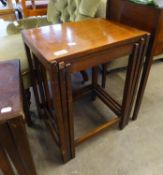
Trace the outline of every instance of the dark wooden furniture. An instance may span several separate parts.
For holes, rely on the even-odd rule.
[[[75,146],[76,146],[100,132],[118,122],[120,127],[122,130],[125,126],[132,108],[131,101],[135,93],[135,90],[140,74],[142,59],[144,56],[148,42],[149,35],[145,32],[117,23],[102,19],[93,19],[85,21],[60,24],[23,31],[23,38],[30,67],[32,81],[35,94],[37,101],[42,104],[45,115],[45,120],[50,128],[56,142],[60,148],[64,161],[68,161],[75,156]],[[76,100],[84,95],[88,95],[91,94],[93,98],[97,96],[117,115],[101,126],[81,137],[74,141],[74,136],[72,106],[72,101]],[[128,70],[125,85],[122,104],[120,104],[116,101],[107,93],[102,89],[98,83],[98,77],[99,65],[125,55],[130,54]],[[91,84],[75,92],[72,90],[71,83],[71,74],[80,71],[86,70],[88,68],[93,68],[92,73],[92,80]],[[50,78],[50,82],[48,82],[47,73]],[[37,83],[40,85],[38,89]]]
[[[36,173],[33,162],[30,150],[25,127],[25,118],[23,107],[21,83],[20,79],[19,62],[17,59],[12,61],[2,62],[0,64],[0,93],[1,91],[0,100],[0,156],[0,168],[5,175],[12,175],[13,171],[11,165],[11,160],[19,175],[36,175]]]
[[[35,16],[46,15],[47,13],[48,0],[21,0],[22,11],[24,16],[24,17]]]
[[[141,104],[146,85],[151,67],[153,59],[153,57],[163,53],[163,9],[134,3],[130,2],[127,0],[108,0],[107,9],[107,19],[109,19],[120,22],[120,23],[128,25],[145,31],[148,31],[151,35],[147,52],[146,56],[147,58],[144,65],[144,69],[141,80],[136,101],[134,111],[132,118],[133,120],[137,119],[138,114]]]

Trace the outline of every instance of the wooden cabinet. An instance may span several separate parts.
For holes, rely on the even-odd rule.
[[[158,26],[157,31],[158,29],[156,37],[156,42],[154,51],[154,55],[163,54],[163,9],[159,9],[158,12],[159,10],[159,17]]]
[[[150,42],[152,46],[149,46],[153,48],[153,54],[156,55],[163,54],[163,9],[149,6],[138,4],[130,2],[127,0],[110,0],[108,1],[107,10],[107,18],[110,19],[117,21],[121,21],[120,22],[131,26],[143,30],[150,32],[152,37],[151,38]]]

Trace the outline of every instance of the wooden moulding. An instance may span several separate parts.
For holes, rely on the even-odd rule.
[[[119,116],[121,113],[121,105],[116,101],[108,94],[98,85],[97,85],[94,90],[99,98],[110,108]]]
[[[86,134],[83,136],[82,136],[79,138],[75,140],[75,146],[77,146],[87,140],[91,138],[101,132],[114,125],[115,124],[119,123],[120,119],[116,117],[117,118],[112,118],[114,119],[110,120],[104,124],[96,128],[90,132]]]
[[[73,101],[75,101],[82,97],[87,95],[91,93],[93,88],[92,85],[89,85],[85,87],[80,89],[76,90],[73,91]]]

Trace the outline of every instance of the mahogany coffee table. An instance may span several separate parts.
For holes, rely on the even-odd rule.
[[[136,91],[141,74],[141,70],[149,38],[149,33],[135,29],[118,23],[103,19],[92,19],[87,21],[65,23],[27,30],[22,34],[29,63],[34,92],[40,113],[44,110],[45,117],[45,121],[49,127],[53,136],[61,151],[63,159],[65,162],[75,157],[75,147],[81,143],[107,128],[119,122],[120,129],[124,128],[128,121],[135,97]],[[74,137],[74,127],[72,109],[73,101],[85,95],[89,95],[90,93],[94,97],[98,97],[117,115],[101,126],[89,133],[75,140]],[[98,83],[99,65],[106,63],[112,60],[130,54],[129,60],[122,103],[121,105],[109,95]],[[83,88],[76,93],[72,90],[71,81],[71,74],[88,69],[88,68],[92,68],[92,82],[87,86]]]

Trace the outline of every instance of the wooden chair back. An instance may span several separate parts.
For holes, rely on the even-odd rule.
[[[24,17],[35,16],[39,16],[46,15],[47,13],[48,0],[21,0],[22,9]]]

